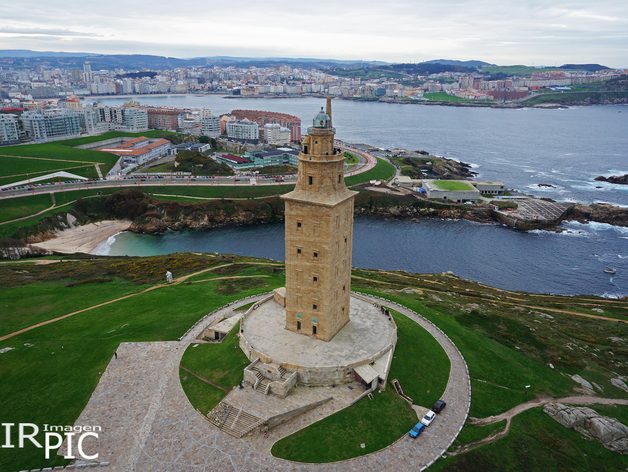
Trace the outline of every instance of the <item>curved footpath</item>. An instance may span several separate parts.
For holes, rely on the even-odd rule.
[[[179,364],[185,350],[213,318],[230,313],[234,308],[261,299],[264,294],[236,301],[209,314],[193,326],[178,342],[122,343],[117,351],[118,359],[112,359],[76,424],[81,425],[100,425],[103,430],[98,441],[99,461],[110,463],[106,470],[125,471],[238,471],[351,470],[370,471],[393,470],[422,470],[439,458],[456,438],[467,417],[470,404],[470,381],[466,364],[458,349],[444,333],[430,322],[407,308],[385,300],[359,294],[373,303],[383,304],[411,318],[432,334],[448,355],[451,365],[449,380],[442,398],[449,404],[433,424],[415,441],[405,435],[389,447],[371,454],[341,462],[321,464],[303,464],[275,458],[268,453],[254,449],[250,440],[234,438],[217,429],[190,404],[181,386],[179,378]]]

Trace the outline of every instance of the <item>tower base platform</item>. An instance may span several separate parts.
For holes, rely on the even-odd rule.
[[[350,321],[329,341],[320,340],[313,335],[300,334],[285,329],[285,308],[272,297],[259,304],[256,309],[251,310],[242,318],[239,339],[240,347],[251,362],[264,363],[266,368],[297,373],[295,384],[309,386],[333,386],[358,381],[367,386],[372,387],[385,383],[390,366],[397,338],[395,322],[382,312],[381,308],[353,294],[350,303]]]

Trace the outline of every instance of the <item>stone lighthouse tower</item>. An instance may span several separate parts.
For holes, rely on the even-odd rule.
[[[302,150],[299,156],[298,177],[295,189],[282,197],[285,203],[286,292],[285,296],[286,316],[285,329],[327,341],[331,340],[349,321],[349,314],[352,250],[353,212],[355,192],[346,188],[344,181],[344,156],[334,145],[335,130],[332,125],[331,99],[327,98],[326,110],[318,113],[302,142]]]

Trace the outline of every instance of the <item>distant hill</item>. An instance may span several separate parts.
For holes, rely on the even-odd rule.
[[[475,60],[468,60],[464,61],[456,60],[441,59],[437,59],[423,62],[423,64],[437,64],[453,66],[460,66],[462,67],[479,69],[485,66],[494,65],[483,61]]]
[[[179,58],[153,55],[131,54],[99,54],[75,52],[68,53],[62,52],[19,50],[0,50],[0,59],[4,64],[8,62],[18,67],[28,67],[34,64],[47,64],[58,67],[75,68],[82,68],[83,64],[87,59],[91,63],[93,70],[122,68],[128,70],[144,70],[148,69],[159,70],[181,67],[208,66],[221,65],[241,67],[256,66],[260,67],[273,66],[284,64],[304,68],[321,68],[339,66],[378,66],[386,63],[379,61],[342,60],[328,59],[304,58],[262,58],[219,56],[213,56],[189,58]]]
[[[574,70],[595,71],[609,69],[601,64],[565,64],[559,67],[534,67],[522,65],[510,66],[500,66],[477,60],[466,60],[438,59],[415,63],[390,63],[379,61],[347,60],[310,58],[209,56],[182,58],[141,54],[99,54],[83,52],[64,52],[13,49],[0,51],[0,62],[17,67],[31,67],[35,65],[49,65],[53,67],[82,68],[85,61],[90,61],[93,70],[122,68],[128,71],[170,69],[180,67],[200,67],[223,66],[246,67],[252,66],[263,67],[270,67],[283,64],[308,69],[317,68],[342,76],[356,76],[368,78],[387,77],[401,77],[409,75],[427,75],[448,72],[457,72],[468,73],[479,72],[497,78],[507,77],[513,75],[523,75],[545,70]]]
[[[0,57],[19,58],[46,57],[82,57],[91,56],[96,54],[80,52],[66,52],[44,51],[37,51],[18,49],[10,49],[8,50],[0,50]]]
[[[565,64],[561,66],[560,65],[559,69],[568,70],[581,70],[585,71],[594,72],[601,70],[607,70],[610,68],[604,65],[596,64]]]

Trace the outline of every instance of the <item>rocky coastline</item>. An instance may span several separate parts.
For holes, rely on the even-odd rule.
[[[14,242],[18,240],[24,245],[38,243],[53,238],[61,231],[102,220],[128,220],[128,231],[151,234],[185,230],[201,231],[227,227],[281,222],[284,218],[283,201],[278,197],[244,200],[216,200],[198,203],[186,203],[154,200],[139,190],[125,190],[103,198],[78,201],[70,212],[57,214],[42,221],[40,225],[16,235]],[[362,189],[355,200],[355,215],[418,221],[425,218],[452,219],[464,219],[478,223],[501,224],[493,208],[489,205],[471,206],[440,204],[419,199],[409,195],[389,194]],[[628,209],[607,204],[576,204],[565,214],[565,220],[584,223],[595,222],[628,227]],[[560,231],[560,227],[546,229]]]

